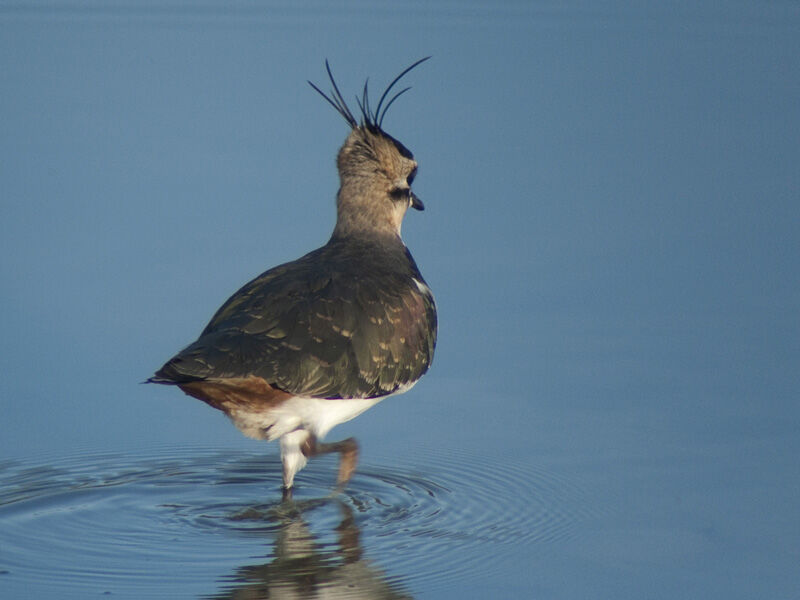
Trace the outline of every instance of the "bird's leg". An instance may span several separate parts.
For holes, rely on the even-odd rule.
[[[284,435],[280,438],[281,450],[281,458],[283,466],[283,501],[291,500],[294,475],[305,465],[307,454],[301,449],[311,434],[301,428]]]
[[[288,502],[292,501],[293,497],[293,487],[286,487],[285,484],[282,488],[282,502]]]
[[[309,434],[309,436],[301,447],[301,451],[308,458],[322,454],[337,452],[340,454],[340,462],[337,480],[338,487],[342,488],[350,479],[355,471],[358,459],[358,442],[353,438],[348,438],[339,442],[325,443],[319,442],[313,434]]]
[[[337,483],[341,489],[348,483],[355,471],[357,466],[359,449],[357,441],[353,437],[332,444],[340,454],[340,462]]]

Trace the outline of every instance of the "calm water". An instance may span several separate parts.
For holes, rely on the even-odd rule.
[[[5,576],[15,594],[36,596],[98,594],[164,598],[166,591],[212,597],[266,597],[281,592],[306,597],[410,598],[412,589],[445,590],[454,583],[486,577],[504,570],[504,552],[529,552],[571,538],[587,516],[583,492],[561,474],[515,464],[500,466],[465,452],[432,462],[428,451],[363,466],[345,494],[331,494],[332,461],[320,461],[306,471],[293,503],[282,503],[275,487],[281,477],[279,461],[252,453],[203,447],[181,448],[162,447],[140,455],[87,453],[32,463],[8,462],[2,469],[2,508]]]
[[[671,3],[637,7],[615,3],[420,3],[396,8],[313,4],[78,3],[0,4],[0,282],[0,598],[666,598],[795,598],[800,588],[800,343],[800,60],[800,11],[793,3]],[[406,65],[430,53],[384,121],[388,131],[412,149],[421,166],[414,187],[428,209],[405,220],[404,237],[437,297],[442,322],[433,370],[410,393],[387,400],[329,435],[330,440],[355,435],[363,446],[361,467],[344,494],[333,494],[335,458],[317,459],[298,475],[295,503],[281,504],[278,447],[243,438],[220,414],[174,390],[138,384],[195,336],[222,301],[253,275],[324,243],[334,222],[335,154],[347,131],[342,121],[304,82],[324,83],[326,56],[349,99],[368,76],[378,90]]]

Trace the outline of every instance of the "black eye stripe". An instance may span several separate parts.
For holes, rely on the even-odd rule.
[[[410,192],[409,188],[393,188],[390,192],[390,194],[393,198],[398,199],[407,198]]]

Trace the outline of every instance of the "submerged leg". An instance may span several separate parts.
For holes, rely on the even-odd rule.
[[[319,442],[313,434],[309,434],[307,438],[301,447],[303,455],[308,458],[322,454],[337,452],[340,454],[340,460],[337,484],[341,489],[349,481],[355,471],[358,459],[358,442],[353,438],[348,438],[339,442],[325,443]]]
[[[293,497],[293,487],[288,487],[288,488],[284,485],[282,488],[282,502],[287,502],[292,501]]]

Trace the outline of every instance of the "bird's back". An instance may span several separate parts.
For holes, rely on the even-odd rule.
[[[429,369],[436,340],[436,311],[433,298],[407,248],[400,242],[332,238],[328,244],[292,262],[270,269],[241,288],[217,311],[197,341],[180,352],[157,372],[153,382],[184,384],[194,381],[257,377],[276,389],[295,396],[318,398],[378,398],[409,387]]]

